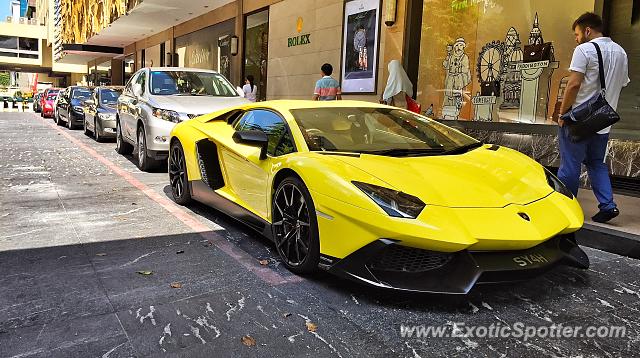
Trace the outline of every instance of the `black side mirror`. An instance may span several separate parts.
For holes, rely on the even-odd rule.
[[[232,137],[235,142],[255,146],[261,148],[260,159],[265,159],[267,150],[268,141],[268,137],[263,131],[257,130],[243,130],[241,131],[236,131]]]

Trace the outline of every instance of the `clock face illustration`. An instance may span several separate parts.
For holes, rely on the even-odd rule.
[[[366,35],[366,30],[364,29],[360,29],[356,31],[354,38],[354,47],[355,51],[359,51],[362,48],[366,47],[367,40]]]

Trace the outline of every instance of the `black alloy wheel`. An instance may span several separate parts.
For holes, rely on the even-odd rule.
[[[274,196],[272,206],[272,215],[273,221],[272,225],[273,235],[278,253],[288,269],[296,273],[309,273],[316,270],[319,262],[319,238],[315,208],[311,197],[304,183],[296,177],[288,177],[279,184]]]
[[[175,202],[181,205],[188,205],[192,200],[188,182],[188,178],[186,170],[186,163],[183,149],[179,141],[175,140],[171,145],[168,168],[172,195]]]
[[[119,154],[123,155],[127,155],[131,154],[133,150],[133,146],[129,143],[125,142],[122,134],[120,123],[118,120],[116,123],[116,152]]]

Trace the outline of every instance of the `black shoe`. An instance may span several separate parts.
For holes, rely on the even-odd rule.
[[[619,210],[616,208],[613,209],[604,211],[602,210],[592,217],[592,221],[600,223],[605,223],[611,220],[616,217],[620,214]]]

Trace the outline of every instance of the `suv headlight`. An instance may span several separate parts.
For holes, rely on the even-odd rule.
[[[545,172],[547,180],[547,181],[552,188],[557,192],[562,194],[566,196],[570,199],[574,199],[574,195],[573,194],[564,184],[560,179],[559,179],[552,173],[547,169],[545,167]]]
[[[182,120],[178,112],[172,110],[168,110],[156,108],[154,108],[152,112],[153,116],[164,120],[176,123],[180,123]]]
[[[355,181],[351,182],[368,196],[389,215],[393,217],[408,218],[415,219],[426,206],[420,199],[408,194],[394,190],[374,185]]]
[[[84,112],[82,107],[80,106],[75,106],[74,105],[73,110],[79,113],[83,113]]]

